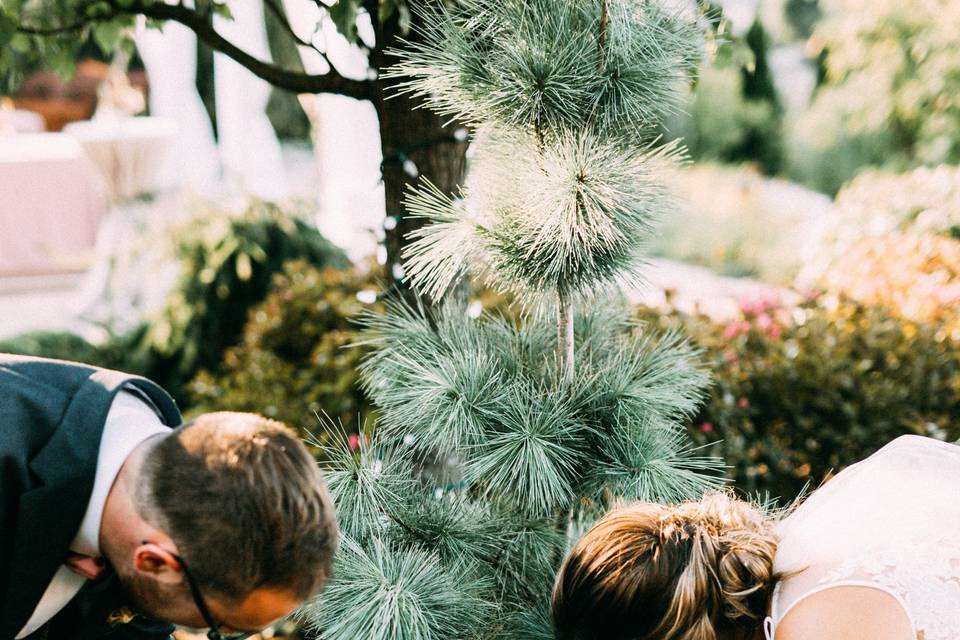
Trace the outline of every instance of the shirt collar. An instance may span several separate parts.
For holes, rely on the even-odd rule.
[[[108,494],[124,463],[131,453],[144,441],[154,435],[171,430],[160,419],[152,404],[148,404],[134,387],[128,386],[116,395],[107,416],[99,448],[94,486],[79,530],[70,547],[74,552],[95,557],[101,555],[99,544],[100,527],[104,508]]]

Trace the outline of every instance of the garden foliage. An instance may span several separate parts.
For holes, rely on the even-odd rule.
[[[250,307],[263,300],[270,289],[274,276],[288,260],[301,259],[313,264],[344,268],[349,263],[343,253],[323,237],[305,217],[268,203],[255,202],[239,215],[212,209],[201,213],[169,232],[167,239],[182,271],[179,279],[162,306],[138,328],[117,339],[119,346],[128,352],[128,368],[154,380],[182,399],[184,386],[200,369],[214,370],[219,364],[225,349],[238,341]]]
[[[283,271],[274,276],[273,290],[266,299],[249,310],[240,343],[226,350],[221,365],[213,371],[202,370],[188,387],[191,413],[225,409],[257,412],[310,433],[317,431],[324,421],[317,419],[325,414],[350,431],[358,431],[371,411],[366,396],[358,386],[358,365],[367,350],[353,345],[357,338],[358,327],[356,322],[363,311],[375,309],[379,287],[374,274],[349,269],[317,268],[301,260],[285,264]]]
[[[360,344],[373,350],[362,364],[362,382],[381,416],[372,439],[353,449],[347,440],[325,447],[327,478],[335,498],[343,541],[332,584],[304,613],[307,622],[324,640],[552,638],[545,612],[555,573],[571,536],[619,499],[674,500],[691,497],[716,484],[717,461],[693,453],[683,426],[702,398],[707,381],[694,350],[673,334],[653,335],[632,324],[629,310],[609,295],[613,284],[637,283],[642,265],[641,243],[670,204],[659,173],[677,154],[676,146],[657,146],[654,139],[664,113],[676,104],[676,90],[700,55],[695,17],[669,13],[660,4],[609,0],[468,0],[457,3],[431,2],[420,9],[421,32],[393,70],[405,91],[424,97],[433,108],[478,128],[475,155],[462,199],[453,200],[426,182],[411,193],[407,209],[427,220],[407,252],[406,272],[420,292],[439,300],[468,272],[525,305],[517,318],[474,314],[455,294],[430,309],[396,300],[383,315],[367,315]]]
[[[68,332],[54,331],[31,331],[12,337],[0,340],[0,353],[8,353],[82,362],[108,368],[123,369],[125,365],[122,350],[91,343],[82,337]]]
[[[895,170],[960,161],[960,94],[956,84],[960,74],[960,43],[955,36],[960,26],[960,6],[952,0],[874,0],[867,6],[860,0],[821,0],[822,18],[811,39],[811,45],[821,51],[825,67],[824,80],[808,113],[800,121],[795,135],[796,151],[795,175],[823,191],[835,192],[865,165],[884,166]]]
[[[780,171],[783,158],[782,108],[774,87],[767,59],[768,38],[762,24],[757,19],[742,39],[734,39],[724,32],[718,35],[715,55],[704,61],[688,106],[689,118],[678,125],[694,158],[732,163],[755,163],[765,174],[774,175]],[[720,25],[729,28],[726,20],[721,20]]]
[[[716,450],[730,466],[729,475],[741,490],[768,492],[789,502],[806,486],[815,488],[830,474],[867,456],[900,434],[912,433],[954,440],[960,436],[960,336],[951,335],[940,325],[907,321],[880,308],[826,295],[790,309],[771,299],[745,302],[741,317],[725,325],[679,312],[642,311],[640,317],[663,329],[682,330],[704,349],[715,381],[709,399],[690,427],[692,438],[701,443],[715,443]]]
[[[290,269],[307,271],[307,265],[347,269],[349,262],[343,253],[323,237],[305,217],[272,204],[255,202],[238,215],[218,208],[201,211],[189,221],[165,230],[154,242],[165,243],[181,274],[159,308],[128,331],[119,332],[101,344],[92,344],[80,336],[59,332],[31,332],[0,343],[0,351],[80,361],[147,376],[167,388],[185,408],[190,404],[185,386],[202,369],[215,376],[224,358],[224,350],[240,342],[250,309],[262,301],[273,287],[274,277],[289,260],[301,260],[304,264]],[[348,271],[331,274],[310,276],[319,288],[311,294],[315,303],[325,299],[338,306],[335,322],[330,314],[313,320],[330,324],[330,329],[349,325],[352,307],[338,301],[361,285],[362,279]],[[295,272],[280,283],[307,295]],[[308,325],[302,329],[303,339],[309,340],[323,330],[318,324],[312,331]],[[226,386],[243,388],[243,382],[235,381]],[[296,313],[303,308],[288,300]],[[344,335],[328,339],[347,341]],[[347,366],[332,355],[337,365]],[[238,401],[242,392],[229,398]],[[247,333],[256,332],[259,327],[252,327]]]

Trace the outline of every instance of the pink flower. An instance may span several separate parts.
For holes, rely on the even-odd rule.
[[[742,299],[739,306],[741,312],[747,317],[765,313],[769,311],[776,310],[782,306],[778,294],[774,292],[767,292],[760,296],[752,299],[748,298]]]
[[[348,444],[351,450],[355,450],[359,448],[360,444],[360,440],[359,435],[355,433],[351,433],[348,437]]]
[[[750,405],[750,403],[748,399],[744,397],[745,398],[740,398],[738,402],[738,406],[742,409],[747,409]]]
[[[774,324],[771,316],[764,312],[759,315],[756,319],[757,326],[761,331],[768,332]]]
[[[736,351],[732,349],[727,349],[729,350],[724,351],[724,358],[728,364],[734,364],[739,361],[739,357]]]
[[[729,324],[724,331],[723,338],[729,340],[735,338],[744,333],[749,333],[752,326],[749,322],[742,320],[736,321]]]
[[[774,323],[768,332],[769,337],[775,339],[779,338],[782,333],[782,329],[781,325]]]
[[[704,422],[700,427],[700,431],[703,433],[710,433],[713,431],[713,427],[712,423],[708,422]]]
[[[760,301],[765,311],[779,309],[782,305],[779,295],[774,292],[769,292],[762,296]]]
[[[742,313],[748,316],[758,313],[761,309],[759,302],[753,299],[742,299],[739,304],[739,308]]]

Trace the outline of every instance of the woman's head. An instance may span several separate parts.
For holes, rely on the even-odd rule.
[[[775,580],[772,569],[776,543],[770,523],[758,509],[725,493],[710,493],[700,501],[671,505],[638,503],[615,510],[599,521],[577,544],[566,559],[557,577],[552,604],[553,620],[558,640],[710,640],[758,627],[765,614],[768,599]]]

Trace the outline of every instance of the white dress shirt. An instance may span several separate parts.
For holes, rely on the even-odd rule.
[[[104,507],[109,492],[126,459],[138,445],[151,436],[170,429],[162,423],[150,400],[134,387],[128,387],[116,396],[109,410],[105,423],[98,454],[94,485],[90,499],[79,529],[70,546],[70,551],[93,557],[100,556],[99,539],[100,526]],[[29,620],[16,637],[19,640],[34,632],[68,604],[86,582],[85,578],[62,564],[48,586]]]

